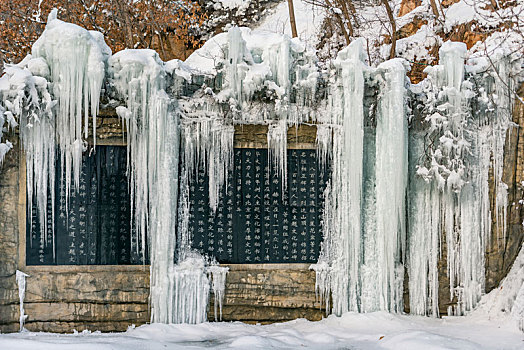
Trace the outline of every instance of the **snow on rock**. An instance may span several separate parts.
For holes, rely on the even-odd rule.
[[[477,319],[485,318],[493,320],[501,320],[513,317],[520,329],[524,332],[524,245],[523,245],[511,269],[505,278],[501,282],[499,287],[493,290],[488,294],[482,297],[477,308],[470,315]]]
[[[298,115],[298,111],[289,111],[292,102],[297,102],[297,107],[302,107],[314,95],[317,83],[318,73],[315,63],[316,59],[313,53],[306,51],[304,46],[296,39],[292,39],[285,35],[255,31],[245,28],[232,27],[227,33],[218,34],[206,42],[203,47],[195,51],[185,62],[195,72],[213,77],[218,75],[222,76],[222,86],[216,97],[218,102],[227,103],[235,106],[240,110],[250,108],[249,104],[253,99],[254,94],[262,92],[275,101],[275,107],[271,114],[260,113],[249,118],[247,114],[235,119],[256,122],[262,122],[268,119],[288,119],[296,123],[307,119],[308,115],[302,116]],[[295,101],[291,101],[291,92],[297,93]]]

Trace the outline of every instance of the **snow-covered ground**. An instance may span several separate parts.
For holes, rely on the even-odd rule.
[[[154,349],[294,349],[400,349],[404,350],[457,349],[463,350],[494,349],[524,349],[524,335],[511,319],[493,321],[472,317],[452,317],[440,319],[414,316],[395,315],[383,312],[364,314],[347,313],[341,317],[331,316],[319,322],[310,322],[302,319],[280,324],[264,325],[248,325],[241,323],[206,323],[194,325],[173,325],[157,324],[142,326],[123,333],[104,334],[96,332],[91,333],[87,332],[63,335],[47,333],[34,333],[28,332],[0,335],[0,349],[5,350],[29,349],[33,350],[54,349],[94,350],[117,349],[135,350]]]

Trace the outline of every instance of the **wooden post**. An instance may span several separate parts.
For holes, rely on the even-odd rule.
[[[293,0],[288,0],[289,13],[292,36],[293,37],[298,37],[297,30],[295,17],[294,10]]]

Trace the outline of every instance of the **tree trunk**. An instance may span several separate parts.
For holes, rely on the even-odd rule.
[[[435,0],[430,0],[430,2],[431,8],[433,13],[438,20],[439,17],[439,12],[437,6],[435,2]]]
[[[396,55],[396,24],[392,10],[388,1],[389,0],[382,0],[382,2],[385,7],[389,20],[391,27],[391,42],[390,59],[394,58]]]
[[[344,22],[342,18],[339,14],[335,12],[334,14],[336,18],[339,23],[340,28],[345,38],[347,46],[348,45],[349,45],[351,41],[350,37],[349,36],[345,27]],[[328,7],[330,9],[333,11],[334,7],[332,3],[328,0],[325,0]]]
[[[292,36],[293,37],[298,37],[297,30],[295,17],[294,10],[293,0],[288,0],[289,13]]]

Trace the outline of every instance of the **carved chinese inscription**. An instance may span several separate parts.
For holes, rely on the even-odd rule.
[[[280,177],[269,167],[267,150],[259,149],[234,149],[234,169],[222,194],[218,208],[213,213],[209,207],[208,188],[208,179],[202,170],[189,186],[190,219],[189,228],[193,236],[193,246],[202,253],[216,258],[220,263],[291,263],[314,262],[318,259],[322,234],[323,194],[326,182],[326,175],[321,173],[315,150],[288,150],[288,182],[283,192]]]

